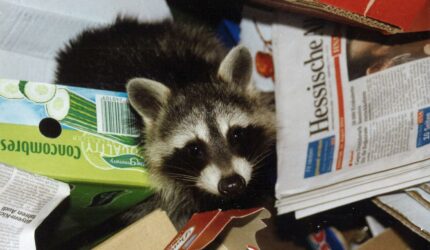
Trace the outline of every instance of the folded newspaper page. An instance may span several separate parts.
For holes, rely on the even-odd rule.
[[[254,63],[254,67],[252,77],[256,87],[263,91],[274,91],[274,72],[272,44],[272,23],[275,18],[273,12],[254,8],[245,5],[242,12],[242,20],[240,24],[240,38],[241,44],[245,45],[250,50]]]
[[[387,192],[430,181],[430,40],[428,34],[418,34],[413,37],[385,37],[376,33],[368,33],[355,29],[350,29],[314,18],[302,16],[278,14],[277,22],[273,27],[273,42],[276,82],[275,87],[278,122],[278,180],[276,188],[279,214],[295,211],[298,218]]]
[[[373,199],[374,203],[416,233],[430,242],[430,182],[422,185],[410,188],[403,191],[379,196]]]
[[[34,234],[37,227],[62,200],[70,194],[70,189],[67,184],[50,179],[46,177],[35,175],[0,163],[0,249],[21,250],[27,250],[36,249]]]

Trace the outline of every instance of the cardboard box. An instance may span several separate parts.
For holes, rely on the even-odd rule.
[[[159,210],[155,211],[141,219],[137,222],[124,229],[96,247],[95,250],[127,249],[152,249],[156,250],[167,249],[198,249],[211,243],[216,237],[220,238],[215,242],[219,245],[211,245],[211,249],[224,250],[232,250],[241,249],[245,250],[260,249],[283,250],[283,249],[296,250],[305,250],[306,248],[295,244],[289,241],[283,241],[277,238],[271,230],[267,230],[271,225],[268,221],[270,214],[266,209],[258,208],[252,209],[222,211],[217,210],[195,214],[189,221],[186,226],[177,233],[165,212]]]
[[[407,1],[401,0],[392,0],[388,1],[376,0],[357,0],[353,1],[333,0],[310,0],[306,1],[288,0],[253,0],[253,2],[287,10],[304,13],[331,20],[368,27],[390,33],[413,32],[426,31],[430,30],[430,1],[426,0],[411,0]]]
[[[137,249],[154,249],[152,250],[163,249],[168,244],[177,233],[175,228],[164,211],[156,210],[116,234],[94,248],[94,250],[107,250],[126,249],[130,250]]]
[[[357,250],[372,250],[376,249],[381,250],[402,250],[413,249],[392,229],[388,229],[375,237],[370,239],[358,247]]]
[[[217,248],[218,250],[237,249],[258,249],[256,240],[255,233],[266,226],[261,219],[269,218],[269,212],[260,208],[255,209],[222,211],[217,210],[195,214],[183,229],[178,234],[165,212],[158,210],[151,213],[113,236],[93,249],[97,250],[126,249],[130,250],[137,249],[203,249],[213,241],[220,233],[224,233],[222,242]],[[238,224],[233,222],[240,222]]]
[[[93,249],[98,250],[129,249],[127,250],[152,249],[156,250],[185,249],[189,250],[202,249],[219,236],[221,240],[216,248],[217,250],[256,249],[269,249],[273,250],[287,249],[304,250],[304,247],[296,245],[292,242],[279,240],[272,234],[267,234],[266,222],[270,215],[268,211],[260,208],[254,209],[221,211],[217,210],[195,214],[183,229],[178,233],[164,211],[156,210],[113,236]],[[355,249],[358,250],[383,249],[396,250],[404,250],[412,248],[394,230],[389,228],[378,235],[366,241]],[[327,245],[321,244],[319,245],[313,245],[311,249],[324,249]],[[337,245],[336,249],[346,249],[348,245],[344,244],[343,246]],[[274,226],[268,223],[267,227]]]
[[[54,246],[93,226],[147,198],[152,192],[143,159],[138,155],[139,131],[132,127],[121,127],[122,124],[133,125],[133,117],[127,104],[125,93],[72,87],[42,83],[2,79],[0,85],[0,161],[25,170],[69,183],[72,189],[68,205],[64,209],[57,228],[51,232],[50,243]]]

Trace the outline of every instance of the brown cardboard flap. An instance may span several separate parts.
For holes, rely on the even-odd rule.
[[[358,248],[357,250],[376,250],[374,249],[383,250],[402,250],[411,249],[411,247],[407,245],[405,241],[393,230],[391,229],[387,229],[379,235],[367,241]]]
[[[167,215],[164,211],[156,210],[116,234],[93,249],[98,250],[111,250],[124,249],[131,250],[135,249],[137,250],[148,249],[155,250],[164,248],[176,234],[177,232]]]
[[[251,221],[236,221],[236,223],[232,223],[231,226],[223,240],[223,245],[228,249],[245,249],[245,246],[248,245],[258,247],[258,244],[256,238],[256,233],[261,230],[267,226],[263,221],[263,220],[271,217],[269,210],[264,209],[255,217],[251,217]]]

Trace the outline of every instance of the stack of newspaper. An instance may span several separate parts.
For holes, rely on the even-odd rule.
[[[278,213],[282,214],[294,211],[297,218],[303,217],[356,201],[430,181],[430,44],[429,33],[410,36],[386,36],[373,32],[347,28],[310,17],[279,13],[272,27],[275,71],[275,82],[278,128],[278,179],[276,189]]]

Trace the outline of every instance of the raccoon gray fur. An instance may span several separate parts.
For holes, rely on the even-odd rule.
[[[168,21],[156,23],[141,23],[131,18],[120,18],[112,25],[84,31],[58,54],[57,82],[78,86],[116,90],[127,90],[131,106],[143,120],[142,137],[142,153],[148,166],[151,177],[155,184],[156,193],[152,198],[129,211],[123,218],[132,220],[157,207],[164,209],[177,227],[181,227],[194,212],[216,209],[242,208],[260,205],[273,195],[274,171],[273,157],[276,138],[273,95],[261,93],[251,84],[252,58],[246,47],[238,46],[228,52],[214,34],[200,27]]]

